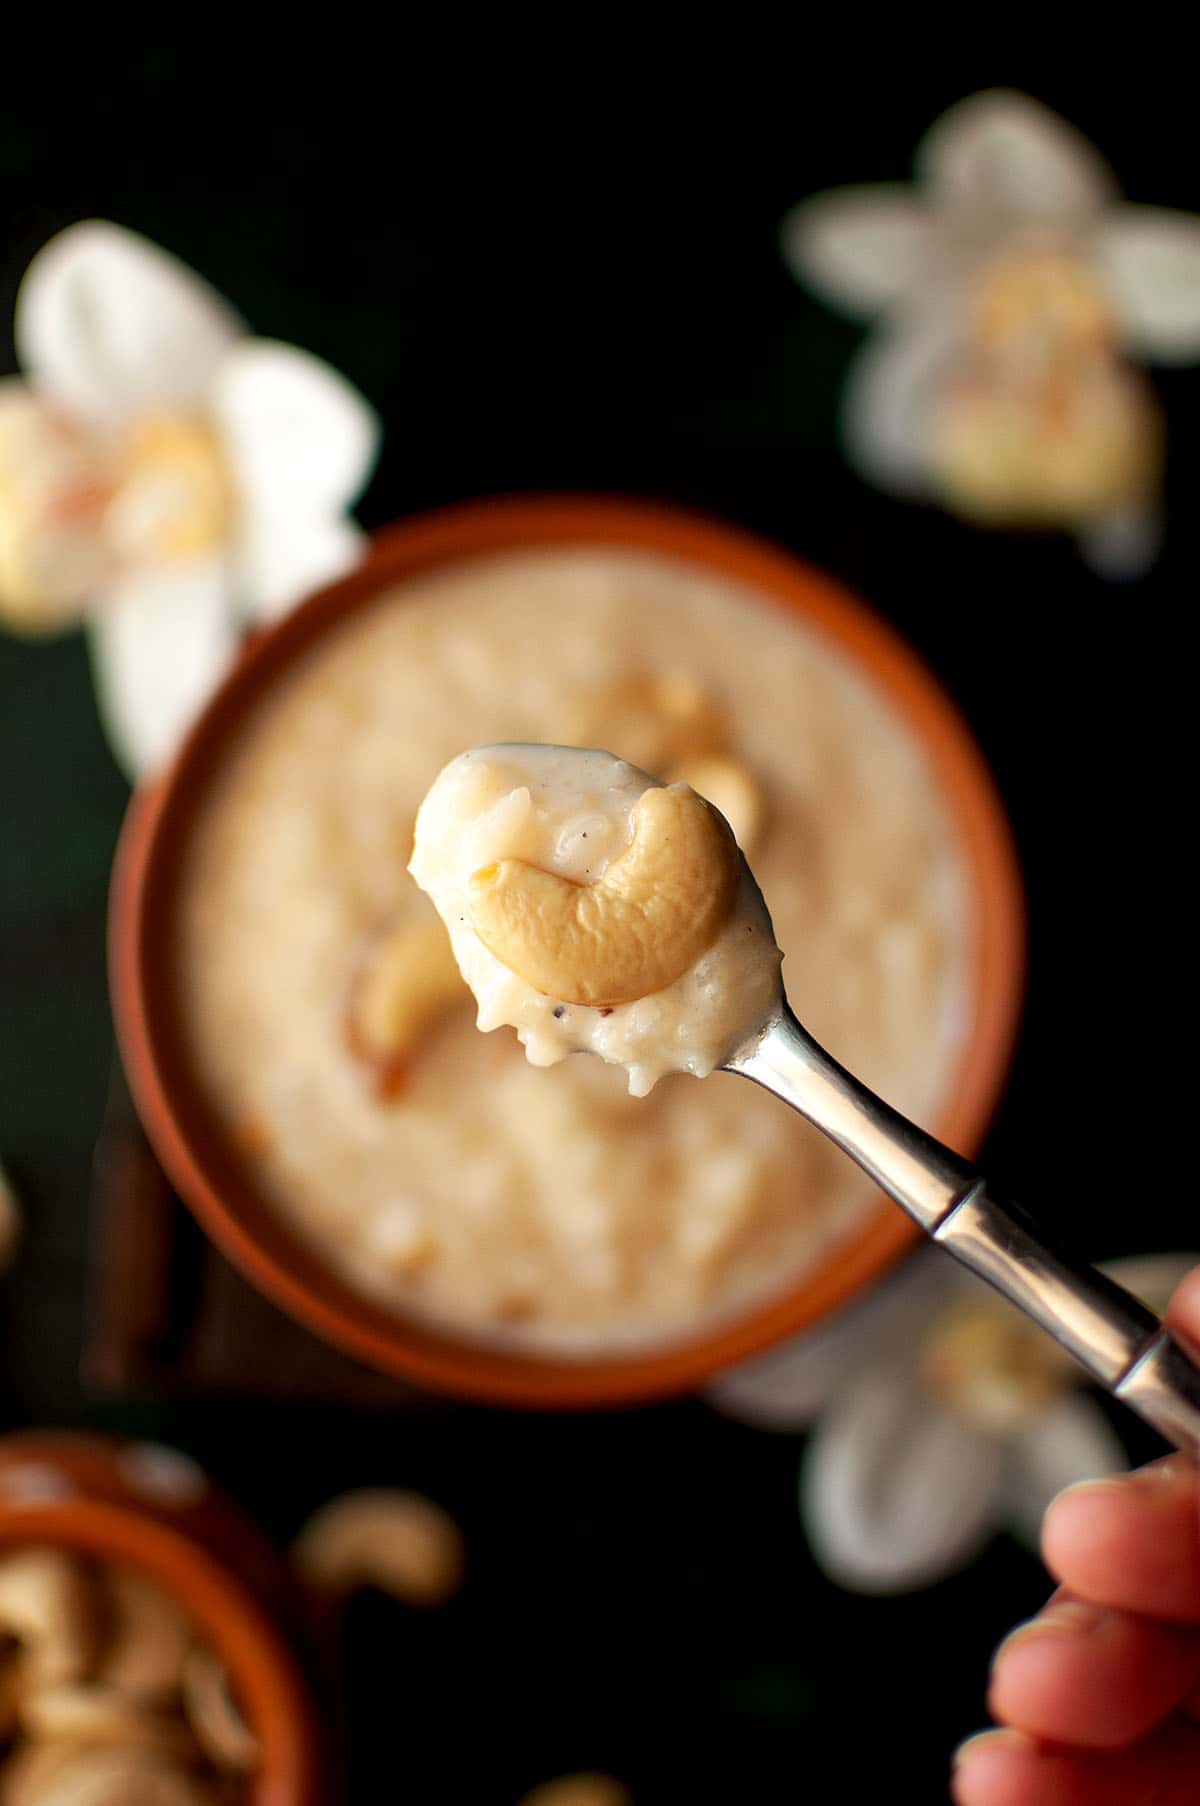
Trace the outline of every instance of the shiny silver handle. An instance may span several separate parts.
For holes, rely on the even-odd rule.
[[[999,1203],[970,1165],[891,1108],[829,1056],[801,1026],[786,1006],[732,1055],[726,1066],[768,1089],[812,1122],[863,1168],[939,1245],[1033,1318],[1084,1366],[1092,1377],[1186,1453],[1200,1460],[1200,1366],[1142,1302],[1050,1237],[1019,1208]]]
[[[932,1234],[935,1241],[1027,1313],[1075,1357],[1100,1384],[1124,1402],[1174,1445],[1200,1460],[1200,1370],[1151,1310],[1118,1284],[1053,1240],[1021,1210],[995,1201],[981,1180],[947,1215]]]
[[[1112,1389],[1113,1393],[1178,1448],[1200,1461],[1200,1366],[1170,1331],[1161,1328],[1124,1376]]]

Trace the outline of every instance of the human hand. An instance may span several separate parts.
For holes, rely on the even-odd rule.
[[[1038,1617],[1010,1632],[994,1658],[988,1704],[1000,1728],[971,1739],[958,1752],[951,1791],[957,1806],[1194,1806],[1200,1799],[1200,1471],[1179,1455],[1125,1476],[1071,1487],[1054,1501],[1043,1520],[1042,1556],[1061,1586]],[[1198,1268],[1176,1290],[1168,1316],[1189,1340],[1200,1345],[1200,1275]]]

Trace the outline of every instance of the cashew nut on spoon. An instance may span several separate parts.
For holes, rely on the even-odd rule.
[[[411,871],[443,917],[463,977],[476,997],[480,1029],[514,1026],[532,1064],[549,1066],[573,1051],[589,1051],[626,1068],[631,1092],[642,1096],[668,1071],[705,1075],[719,1065],[744,1029],[747,1010],[764,1013],[777,992],[779,955],[760,893],[719,810],[684,782],[668,785],[606,752],[547,746],[514,745],[480,749],[454,760],[439,776],[418,812]]]
[[[679,978],[712,943],[730,908],[738,870],[728,847],[730,832],[722,817],[691,788],[647,788],[633,808],[630,843],[594,882],[584,884],[520,860],[507,859],[475,871],[470,880],[471,920],[476,934],[498,959],[542,993],[591,1007],[616,1006],[662,990]]]
[[[500,745],[463,753],[439,774],[418,813],[410,871],[441,913],[463,976],[476,998],[480,1029],[514,1026],[532,1064],[550,1065],[573,1051],[590,1051],[627,1069],[631,1094],[644,1095],[665,1072],[683,1070],[702,1077],[718,1068],[749,1078],[808,1119],[865,1170],[925,1232],[1029,1314],[1106,1387],[1186,1452],[1200,1456],[1200,1369],[1151,1312],[1083,1262],[1043,1246],[1030,1219],[995,1200],[971,1165],[890,1108],[819,1046],[792,1013],[779,979],[781,958],[764,901],[725,819],[685,783],[669,786],[606,752],[554,746]]]

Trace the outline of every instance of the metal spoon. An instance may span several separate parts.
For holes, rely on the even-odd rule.
[[[999,1203],[989,1192],[985,1179],[965,1161],[891,1108],[828,1055],[803,1029],[781,992],[776,1009],[728,1057],[724,1069],[755,1081],[804,1116],[863,1168],[935,1242],[1024,1311],[1080,1362],[1092,1377],[1181,1450],[1200,1459],[1200,1367],[1158,1317],[1131,1294],[1047,1236],[1019,1207]]]

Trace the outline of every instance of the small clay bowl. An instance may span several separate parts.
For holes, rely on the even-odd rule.
[[[90,1435],[37,1431],[0,1437],[0,1553],[22,1546],[56,1546],[100,1562],[110,1560],[137,1566],[180,1602],[225,1665],[261,1751],[261,1766],[247,1796],[252,1806],[326,1806],[315,1708],[292,1651],[279,1628],[281,1617],[294,1608],[295,1596],[282,1559],[252,1523],[214,1488],[197,1464],[173,1449]]]
[[[120,1046],[139,1111],[165,1170],[216,1243],[253,1282],[320,1335],[381,1371],[477,1399],[519,1405],[567,1408],[621,1403],[690,1390],[724,1367],[798,1332],[847,1302],[911,1247],[919,1232],[886,1200],[812,1272],[731,1320],[637,1351],[569,1358],[497,1347],[390,1309],[351,1287],[256,1191],[227,1134],[206,1103],[188,1056],[173,960],[183,852],[221,754],[266,693],[323,638],[397,584],[487,554],[534,548],[597,546],[635,548],[672,557],[735,580],[829,640],[902,720],[925,756],[951,825],[966,878],[967,1028],[940,1118],[927,1126],[962,1153],[973,1151],[999,1098],[1015,1036],[1024,977],[1024,912],[1018,868],[1004,811],[979,751],[952,702],[897,633],[837,584],[783,551],[733,528],[677,511],[622,501],[554,497],[474,503],[405,521],[376,535],[370,556],[349,577],[317,594],[256,640],[206,708],[168,774],[132,802],[118,853],[110,909],[110,974]]]

